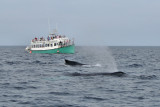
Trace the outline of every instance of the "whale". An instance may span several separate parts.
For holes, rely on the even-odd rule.
[[[121,71],[117,71],[119,72],[107,73],[109,72],[105,72],[91,73],[77,73],[79,72],[70,73],[67,75],[74,76],[111,76],[122,77],[126,76],[126,73],[125,73]]]
[[[126,76],[126,73],[125,73],[121,71],[116,71],[118,72],[101,72],[87,73],[78,73],[80,72],[69,73],[66,75],[73,76],[101,76],[99,75],[104,76],[115,76],[119,77]],[[65,59],[65,63],[66,65],[77,66],[88,65],[86,64],[80,63],[78,62]]]
[[[86,64],[80,63],[78,62],[65,59],[65,63],[66,65],[77,66],[88,65]]]

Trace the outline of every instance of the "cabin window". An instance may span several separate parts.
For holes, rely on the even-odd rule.
[[[48,46],[49,48],[49,43]]]
[[[56,43],[54,43],[54,46],[56,46]]]
[[[34,47],[35,49],[35,44]]]
[[[53,46],[51,43],[51,48]]]
[[[47,44],[45,44],[45,47],[47,47]]]

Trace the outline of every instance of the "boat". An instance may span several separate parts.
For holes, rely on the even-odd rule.
[[[57,34],[57,30],[54,30],[54,32],[49,34],[47,38],[48,39],[42,38],[44,37],[39,38],[35,37],[35,38],[31,40],[31,44],[28,46],[27,46],[25,50],[30,53],[41,53],[54,54],[56,53],[61,54],[59,53],[66,54],[73,54],[75,53],[75,49],[74,40],[73,38],[72,40],[65,36],[66,35],[61,35]]]

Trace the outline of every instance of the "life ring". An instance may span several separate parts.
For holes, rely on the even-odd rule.
[[[57,50],[57,53],[59,53],[59,50]]]
[[[32,53],[32,51],[28,52],[31,53]]]

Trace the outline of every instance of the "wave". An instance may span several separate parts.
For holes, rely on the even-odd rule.
[[[27,101],[22,101],[17,104],[24,104],[29,105],[33,104],[33,102]]]
[[[19,90],[32,89],[37,89],[37,87],[33,86],[17,86],[13,87],[14,89]]]
[[[155,71],[160,71],[160,69],[152,69]]]
[[[145,76],[147,75],[142,75],[138,77],[139,79],[146,80],[157,79],[157,77],[158,76],[154,75]]]
[[[54,106],[52,107],[83,107],[81,106],[80,106],[76,104],[54,104]],[[46,106],[45,104],[44,106]],[[84,107],[86,106],[82,106]],[[42,107],[43,107],[43,106],[42,105]],[[48,106],[47,105],[47,107],[48,107]]]
[[[11,65],[17,64],[21,64],[23,62],[21,61],[6,61],[6,64]]]
[[[13,87],[13,88],[18,90],[22,90],[27,89],[25,87],[15,86],[17,87]]]
[[[72,95],[70,93],[62,92],[49,92],[48,94],[61,95]]]
[[[130,65],[127,66],[131,68],[136,68],[143,67],[143,65],[139,64],[132,64]]]
[[[103,101],[106,100],[106,99],[98,97],[92,97],[86,96],[83,98],[88,99],[99,101]]]
[[[34,61],[33,60],[32,64],[48,64],[46,62],[42,62],[38,60]]]

